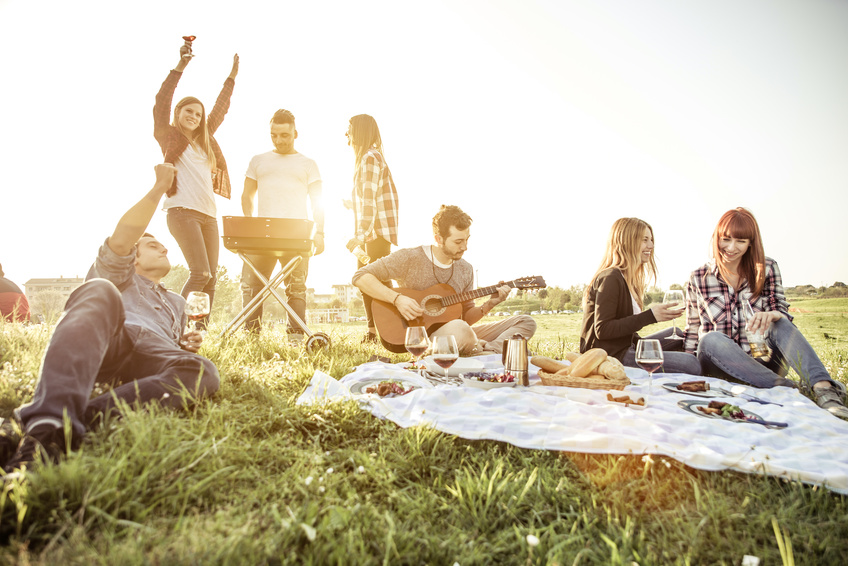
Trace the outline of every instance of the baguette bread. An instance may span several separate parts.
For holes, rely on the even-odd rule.
[[[599,373],[595,370],[607,359],[607,354],[605,350],[601,348],[593,348],[582,354],[570,367],[570,375],[576,377],[586,377],[592,374]]]
[[[554,374],[569,367],[561,362],[548,357],[538,355],[531,357],[531,362],[532,364],[537,366],[546,372]]]

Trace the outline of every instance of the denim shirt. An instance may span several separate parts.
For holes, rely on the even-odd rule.
[[[104,242],[100,249],[96,260],[85,279],[100,278],[106,279],[115,284],[121,293],[125,311],[125,324],[139,326],[154,332],[178,344],[187,321],[185,313],[185,299],[179,295],[168,290],[160,283],[155,283],[136,273],[134,264],[136,255],[136,247],[126,256],[119,256]]]

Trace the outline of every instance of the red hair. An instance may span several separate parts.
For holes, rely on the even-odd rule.
[[[765,258],[760,231],[756,220],[751,212],[746,209],[740,207],[723,213],[716,227],[713,235],[711,247],[712,253],[722,277],[727,281],[729,272],[722,259],[719,246],[721,239],[725,237],[748,240],[750,245],[741,259],[738,271],[739,281],[746,280],[752,292],[754,298],[758,297],[762,291],[765,278]]]

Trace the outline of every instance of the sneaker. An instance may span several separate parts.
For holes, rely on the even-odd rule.
[[[832,414],[843,419],[848,419],[848,409],[845,405],[846,391],[845,385],[837,381],[831,381],[831,387],[820,389],[813,388],[817,404]]]
[[[62,427],[57,427],[50,423],[36,425],[31,431],[26,432],[20,442],[14,455],[6,464],[3,469],[8,474],[16,472],[25,472],[35,461],[39,460],[45,463],[58,463],[65,452],[65,435]]]
[[[14,423],[12,419],[4,419],[0,425],[0,467],[5,466],[8,461],[13,457],[16,452],[20,441],[19,427]]]

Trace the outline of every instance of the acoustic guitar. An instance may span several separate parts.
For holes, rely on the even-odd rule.
[[[404,344],[407,327],[411,325],[424,325],[429,335],[447,322],[461,318],[462,314],[462,303],[496,293],[500,284],[477,289],[463,293],[456,293],[452,287],[446,284],[438,284],[423,290],[400,288],[392,289],[417,301],[425,311],[424,316],[409,322],[400,314],[393,304],[374,299],[372,303],[372,313],[381,341],[386,349],[395,353],[402,353],[406,351]],[[533,276],[502,283],[510,287],[520,289],[539,289],[547,287],[542,276]]]

